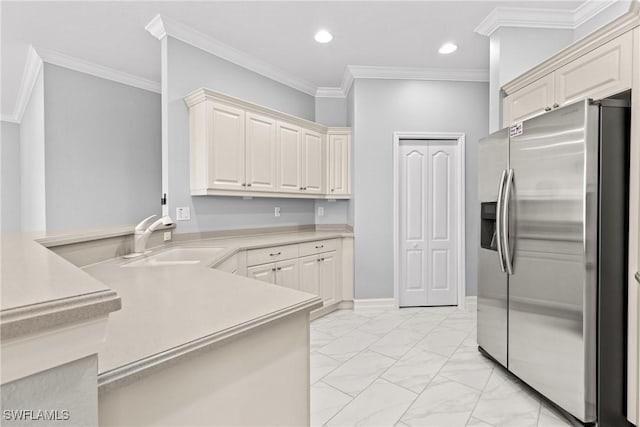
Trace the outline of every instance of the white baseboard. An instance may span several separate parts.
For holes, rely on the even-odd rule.
[[[363,311],[393,310],[398,309],[398,302],[393,298],[380,298],[376,299],[353,299],[353,306],[354,312]]]
[[[465,302],[468,303],[477,303],[477,296],[466,296],[465,298]]]

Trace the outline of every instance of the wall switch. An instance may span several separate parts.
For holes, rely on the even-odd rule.
[[[190,208],[188,207],[179,207],[177,208],[176,209],[176,219],[177,221],[190,220]]]
[[[322,217],[323,215],[324,217],[324,207],[318,207],[318,216]]]
[[[167,231],[165,232],[164,233],[164,241],[169,241],[173,238],[172,237],[171,231]]]
[[[275,217],[280,217],[280,207],[275,207],[274,212]]]

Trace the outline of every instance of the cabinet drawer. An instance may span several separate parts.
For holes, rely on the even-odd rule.
[[[315,254],[323,252],[333,251],[337,250],[337,239],[330,239],[326,240],[312,242],[308,242],[299,244],[299,254],[301,257]]]
[[[257,249],[252,249],[247,252],[247,266],[253,266],[286,259],[297,258],[298,256],[298,247],[297,243],[292,245],[288,245]]]

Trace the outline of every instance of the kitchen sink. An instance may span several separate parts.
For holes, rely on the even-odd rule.
[[[209,262],[213,260],[219,252],[223,251],[226,248],[212,247],[177,247],[155,254],[146,256],[140,259],[122,265],[122,267],[139,267],[160,266],[183,265],[197,264],[204,262]]]

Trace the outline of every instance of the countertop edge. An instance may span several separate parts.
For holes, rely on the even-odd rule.
[[[121,299],[115,291],[110,289],[51,301],[4,310],[0,314],[0,334],[3,341],[25,335],[43,332],[47,330],[106,315],[121,308]]]
[[[186,357],[194,355],[226,340],[233,338],[276,320],[301,312],[309,312],[322,306],[322,300],[318,297],[312,298],[276,311],[250,320],[201,338],[188,342],[184,344],[111,370],[98,375],[98,382],[99,392],[106,392],[153,373],[156,369],[165,368],[167,363],[173,363]]]

